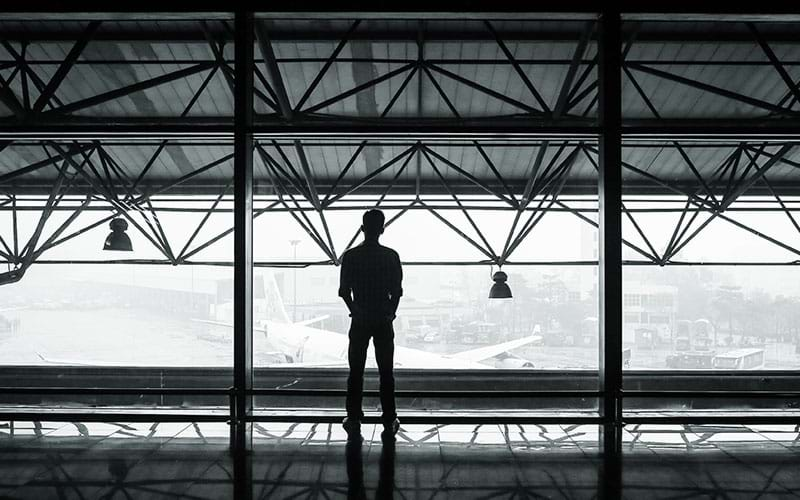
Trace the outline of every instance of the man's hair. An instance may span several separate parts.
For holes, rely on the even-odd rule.
[[[364,233],[374,234],[378,234],[382,232],[384,226],[385,218],[383,212],[377,209],[372,209],[365,212],[362,218],[362,225]]]

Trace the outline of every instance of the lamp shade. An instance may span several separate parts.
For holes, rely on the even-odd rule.
[[[509,285],[506,283],[507,279],[507,273],[500,271],[496,271],[493,276],[494,283],[489,292],[489,299],[501,299],[512,298],[512,294]]]
[[[102,250],[115,251],[132,251],[132,243],[129,236],[124,232],[128,229],[128,224],[124,219],[118,218],[114,218],[109,225],[112,232],[107,236]]]

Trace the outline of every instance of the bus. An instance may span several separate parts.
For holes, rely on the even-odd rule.
[[[764,368],[765,352],[763,349],[747,348],[733,350],[722,354],[716,355],[713,359],[713,366],[716,369],[731,370],[750,370]]]

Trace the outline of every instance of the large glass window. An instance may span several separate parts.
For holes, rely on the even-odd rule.
[[[4,125],[22,120],[29,125],[49,127],[51,134],[11,135],[0,143],[0,253],[3,263],[0,280],[0,386],[63,387],[63,395],[3,395],[3,404],[74,406],[228,406],[225,390],[232,383],[232,331],[213,331],[208,323],[230,308],[232,300],[232,147],[229,140],[191,131],[186,125],[221,126],[232,124],[232,44],[229,15],[97,15],[89,13],[57,19],[26,15],[10,16],[0,21],[0,77],[3,96],[0,113]],[[221,396],[144,394],[69,394],[70,389],[94,388],[208,388],[220,390]]]
[[[698,391],[788,390],[795,384],[800,361],[797,338],[793,329],[794,305],[800,293],[795,275],[798,255],[797,196],[797,152],[793,141],[770,135],[769,130],[795,113],[797,85],[793,57],[798,45],[784,35],[797,27],[794,23],[760,22],[742,18],[725,22],[656,20],[626,24],[625,60],[622,81],[623,114],[627,124],[658,127],[685,124],[707,126],[708,137],[659,138],[657,133],[644,138],[626,140],[623,149],[623,198],[624,308],[623,343],[626,354],[626,390]],[[727,396],[708,399],[681,397],[658,399],[626,398],[630,411],[789,410],[796,407],[796,401],[784,398],[754,400]],[[735,127],[747,127],[759,123],[764,133],[732,139],[710,137]],[[627,297],[636,294],[642,299],[636,302]]]
[[[560,389],[596,390],[598,361],[596,197],[596,170],[582,143],[574,141],[513,143],[506,141],[435,141],[431,143],[391,141],[317,140],[260,140],[258,145],[254,253],[257,289],[263,287],[264,308],[256,297],[255,362],[258,387],[345,388],[349,314],[337,294],[341,253],[361,243],[361,217],[368,208],[383,208],[388,222],[380,242],[396,250],[404,264],[403,294],[395,323],[395,366],[400,390],[427,391],[529,390],[536,379],[537,390]],[[498,402],[472,397],[452,401],[416,397],[400,403],[410,410],[457,409],[489,409]],[[510,397],[508,409],[554,408],[563,404],[568,408],[595,409],[593,398],[552,401]],[[341,398],[279,398],[263,397],[262,406],[341,406]],[[488,299],[493,272],[503,268],[514,296],[511,300]],[[293,179],[292,171],[315,173],[311,181]],[[486,181],[473,181],[493,168],[499,173]],[[573,373],[574,377],[554,377],[553,373]],[[367,366],[376,367],[370,353]]]

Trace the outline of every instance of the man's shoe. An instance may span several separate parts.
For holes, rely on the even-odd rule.
[[[395,418],[393,421],[384,423],[384,434],[392,436],[396,435],[399,430],[400,426],[400,422],[398,418]]]
[[[342,423],[344,429],[347,433],[349,437],[354,438],[352,437],[360,436],[360,422],[358,419],[351,417],[345,417]]]

